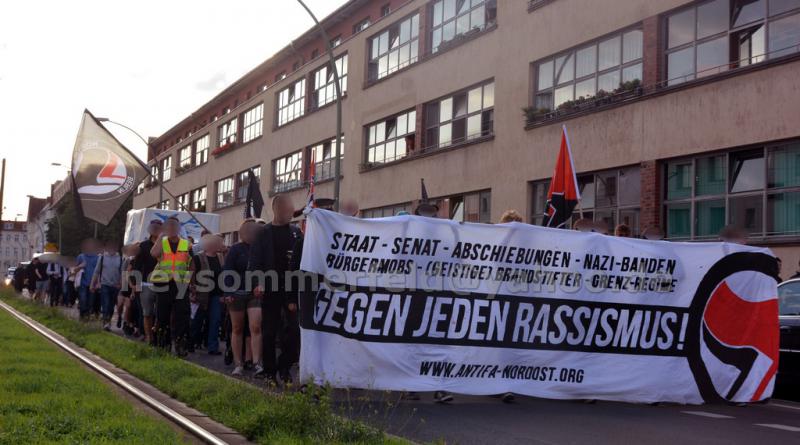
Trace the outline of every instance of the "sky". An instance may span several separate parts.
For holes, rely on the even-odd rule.
[[[27,0],[23,1],[0,1],[0,158],[7,159],[3,220],[26,219],[28,196],[48,197],[52,182],[66,177],[67,169],[51,163],[69,164],[83,109],[88,109],[96,116],[109,118],[129,126],[145,137],[159,136],[225,88],[309,29],[314,23],[296,0],[70,0]],[[146,159],[146,146],[138,137],[121,128],[109,125],[109,130],[142,159]],[[347,0],[304,0],[321,20]]]

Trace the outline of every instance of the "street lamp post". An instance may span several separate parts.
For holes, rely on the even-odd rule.
[[[336,96],[336,140],[334,156],[334,211],[338,212],[339,208],[341,165],[340,155],[341,151],[342,117],[341,94],[341,89],[338,70],[335,63],[335,59],[332,45],[325,29],[307,5],[301,0],[297,0],[300,4],[307,12],[315,23],[323,39],[326,46],[332,72],[333,71]]]
[[[58,248],[59,252],[62,252],[62,228],[59,213],[58,215],[58,211],[54,206],[53,210],[53,214],[56,218],[58,230]],[[67,174],[71,176],[71,170],[62,164],[53,161],[50,165],[58,167],[63,167],[67,169]]]

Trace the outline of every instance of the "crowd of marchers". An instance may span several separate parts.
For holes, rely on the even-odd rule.
[[[303,213],[296,210],[287,195],[278,194],[272,200],[272,221],[246,217],[240,224],[237,244],[226,246],[221,236],[205,231],[199,241],[181,237],[181,223],[176,217],[150,221],[147,230],[148,238],[119,248],[116,243],[88,239],[81,244],[81,251],[71,268],[34,258],[28,266],[17,268],[14,279],[18,291],[27,290],[33,300],[53,306],[77,307],[80,318],[86,321],[99,320],[105,330],[111,330],[114,324],[125,335],[182,357],[204,351],[211,356],[221,356],[236,377],[247,373],[266,381],[268,385],[290,385],[293,381],[291,368],[299,360],[300,336],[298,320],[298,292],[306,289],[291,286],[286,277],[300,269],[303,241],[303,225],[293,221]],[[729,225],[720,232],[720,241],[745,243],[745,233]],[[603,226],[590,221],[579,219],[572,224],[573,230],[605,232]],[[436,218],[439,208],[424,201],[414,211],[419,216]],[[502,214],[500,223],[523,222],[522,217],[513,209]],[[359,209],[354,202],[342,204],[342,213],[357,217]],[[631,228],[622,224],[615,228],[613,236],[631,237]],[[438,390],[433,400],[443,403],[453,400],[451,394]],[[259,274],[270,277],[267,281],[253,281],[252,277]],[[513,394],[501,395],[503,402],[513,402]],[[644,233],[642,237],[659,238],[659,233]],[[418,399],[417,393],[406,393],[405,398]]]

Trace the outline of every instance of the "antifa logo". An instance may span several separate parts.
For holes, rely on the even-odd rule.
[[[98,196],[123,193],[127,192],[133,182],[129,176],[125,163],[118,155],[106,149],[98,148],[90,148],[82,151],[77,159],[76,182],[78,192],[83,195],[93,195]]]
[[[547,201],[545,215],[543,225],[547,227],[554,227],[561,228],[565,227],[567,220],[571,215],[577,204],[577,200],[569,199],[562,193],[556,193],[554,192],[550,200]]]
[[[759,253],[735,253],[722,258],[707,273],[698,287],[690,311],[694,315],[689,322],[686,348],[690,367],[702,397],[707,402],[733,401],[740,402],[754,402],[762,399],[771,392],[778,364],[778,347],[779,337],[777,296],[769,292],[771,280],[775,280],[777,265],[774,257]]]

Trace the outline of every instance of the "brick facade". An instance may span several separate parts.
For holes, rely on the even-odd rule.
[[[657,161],[653,160],[645,161],[640,164],[641,197],[640,220],[640,227],[642,231],[652,227],[662,227],[660,207],[662,176],[660,165]]]
[[[661,19],[658,15],[643,20],[642,24],[644,41],[643,44],[643,85],[648,86],[656,85],[661,79],[662,65],[663,67],[661,44],[662,40]]]

